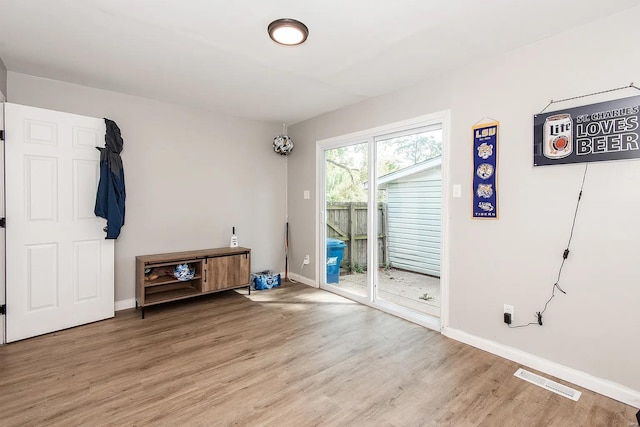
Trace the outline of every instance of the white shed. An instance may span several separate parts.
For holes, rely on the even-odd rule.
[[[388,217],[387,216],[388,257],[392,267],[417,272],[439,277],[440,273],[441,215],[441,187],[442,183],[441,166],[442,157],[437,157],[394,172],[379,178],[378,185],[380,189],[386,189],[387,193]]]

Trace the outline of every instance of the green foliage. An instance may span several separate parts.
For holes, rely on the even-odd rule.
[[[326,198],[327,202],[345,202],[349,201],[358,202],[367,202],[367,197],[364,185],[367,180],[368,166],[368,149],[366,144],[358,144],[351,146],[338,148],[327,151],[325,160],[326,166]]]
[[[367,202],[368,166],[368,143],[361,143],[354,145],[327,150],[325,159],[326,171],[326,178],[325,189],[327,202]],[[376,142],[377,174],[380,177],[415,164],[442,155],[442,130],[437,130],[382,140]],[[378,197],[382,203],[386,200],[385,192],[379,192]]]
[[[432,131],[423,133],[410,135],[391,139],[379,142],[379,150],[390,154],[390,158],[394,160],[398,170],[441,155],[442,153],[442,131]]]
[[[352,268],[352,272],[357,273],[363,273],[366,271],[364,267],[357,262],[353,264]]]

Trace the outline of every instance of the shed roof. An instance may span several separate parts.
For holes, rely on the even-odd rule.
[[[441,166],[442,162],[442,156],[438,156],[415,164],[411,166],[398,170],[382,176],[378,178],[377,182],[379,186],[385,185],[389,183],[397,180],[402,178],[406,178],[419,173]]]

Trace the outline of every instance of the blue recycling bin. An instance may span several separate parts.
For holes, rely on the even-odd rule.
[[[344,248],[347,246],[346,243],[338,239],[332,238],[327,238],[326,241],[327,246],[326,279],[326,283],[339,283],[340,266],[344,255]]]

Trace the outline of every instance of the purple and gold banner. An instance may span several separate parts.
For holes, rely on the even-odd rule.
[[[473,126],[473,199],[472,218],[491,219],[498,219],[497,173],[498,138],[499,132],[499,122],[492,122]]]
[[[636,96],[541,114],[534,115],[534,166],[627,159],[640,158],[640,96]]]

